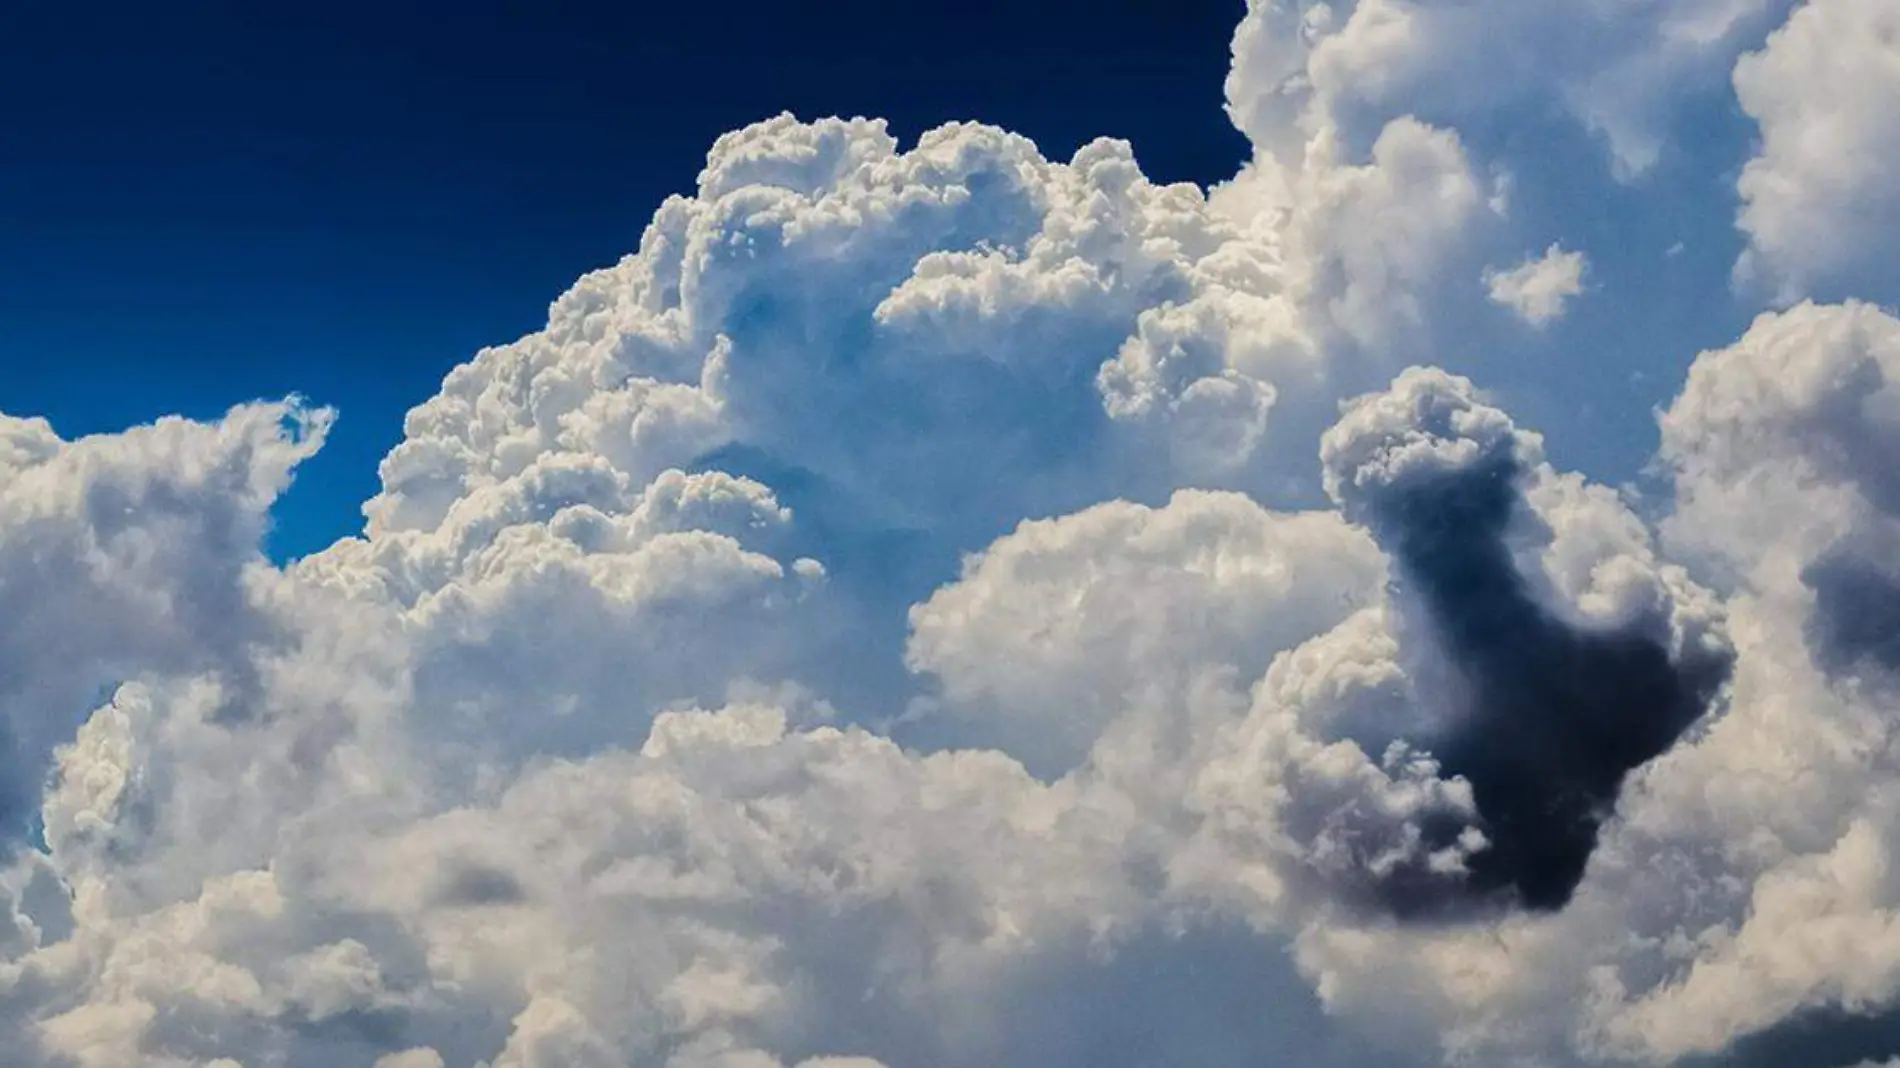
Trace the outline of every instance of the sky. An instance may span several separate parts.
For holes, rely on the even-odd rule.
[[[1900,1057],[1900,801],[1900,169],[1900,8],[1888,1],[1237,0],[1231,4],[812,6],[237,9],[25,14],[1,42],[0,265],[0,1044],[22,1068],[961,1068],[1632,1066],[1895,1068]]]

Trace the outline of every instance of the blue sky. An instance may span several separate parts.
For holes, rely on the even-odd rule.
[[[1133,139],[1151,176],[1211,183],[1234,173],[1247,146],[1221,113],[1220,80],[1236,10],[1228,3],[1014,4],[928,0],[892,11],[878,3],[678,5],[657,18],[643,5],[587,4],[186,4],[159,10],[116,0],[84,11],[40,4],[13,18],[0,45],[0,94],[22,104],[9,112],[0,202],[0,410],[45,414],[63,435],[111,431],[172,412],[209,417],[240,401],[295,392],[340,410],[338,427],[279,509],[273,551],[297,556],[361,527],[357,506],[375,490],[375,463],[400,437],[402,414],[479,347],[507,342],[543,324],[547,307],[579,274],[628,254],[663,197],[688,190],[715,136],[770,114],[886,116],[903,137],[953,119],[983,119],[1032,136],[1054,158],[1104,133]]]

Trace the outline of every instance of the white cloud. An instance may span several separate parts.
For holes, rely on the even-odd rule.
[[[1900,128],[1892,120],[1890,103],[1900,94],[1900,10],[1885,0],[1806,0],[1760,50],[1745,56],[1734,67],[1734,85],[1742,107],[1760,126],[1759,148],[1743,169],[1736,187],[1743,201],[1737,223],[1749,240],[1738,273],[1764,281],[1789,300],[1819,288],[1870,280],[1885,297],[1897,293],[1891,282],[1888,236],[1900,225]]]
[[[68,443],[41,422],[0,417],[0,618],[0,683],[11,852],[0,874],[0,1035],[22,1068],[369,1064],[382,1068],[1066,1066],[1667,1063],[1772,1039],[1828,1065],[1812,1014],[1886,1012],[1900,995],[1892,712],[1900,668],[1900,492],[1888,470],[1900,440],[1900,322],[1871,304],[1798,305],[1699,359],[1660,423],[1672,499],[1652,509],[1554,464],[1543,442],[1458,373],[1400,364],[1438,354],[1448,302],[1470,285],[1502,190],[1455,127],[1481,103],[1549,97],[1604,132],[1629,172],[1650,161],[1668,117],[1635,89],[1696,85],[1773,4],[1432,6],[1366,0],[1349,6],[1254,3],[1237,37],[1229,104],[1259,155],[1216,191],[1149,183],[1122,142],[1096,141],[1062,164],[999,129],[954,124],[903,150],[879,122],[769,120],[719,139],[693,193],[665,203],[633,256],[580,280],[529,338],[481,352],[412,413],[359,536],[281,569],[258,553],[270,504],[322,439],[329,413],[276,403]],[[1531,323],[1553,320],[1580,288],[1583,256],[1558,249],[1489,281]],[[1474,61],[1469,19],[1496,22],[1496,63]]]
[[[34,808],[41,770],[52,745],[66,738],[102,688],[141,672],[218,671],[236,687],[252,685],[251,645],[276,641],[266,621],[248,605],[248,589],[267,568],[259,548],[269,505],[287,487],[293,467],[320,447],[332,414],[278,403],[237,407],[219,424],[203,425],[172,418],[125,434],[64,441],[43,421],[0,416],[0,584],[0,615],[15,621],[0,644],[0,810],[7,838],[17,834],[24,808]]]
[[[1661,1063],[1691,1053],[1717,1051],[1749,1031],[1785,1029],[1783,1056],[1805,1063],[1826,1058],[1828,1028],[1803,1028],[1803,1012],[1884,1012],[1900,981],[1885,933],[1898,900],[1885,874],[1894,768],[1889,753],[1892,653],[1893,578],[1887,560],[1896,514],[1880,440],[1889,431],[1887,378],[1900,363],[1900,323],[1865,305],[1804,306],[1759,319],[1736,345],[1698,358],[1681,397],[1664,416],[1664,458],[1676,472],[1677,506],[1667,531],[1680,550],[1732,575],[1739,591],[1730,605],[1740,653],[1728,712],[1696,745],[1676,755],[1649,780],[1643,803],[1629,818],[1641,837],[1683,843],[1673,865],[1683,888],[1708,886],[1696,926],[1679,928],[1692,941],[1662,982],[1633,995],[1602,1024],[1609,1046]]]
[[[1555,106],[1604,139],[1617,173],[1633,179],[1654,167],[1684,104],[1719,87],[1731,60],[1794,0],[1689,0],[1672,4],[1565,3],[1554,0],[1482,0],[1452,5],[1396,0],[1249,0],[1247,16],[1234,40],[1234,63],[1227,84],[1230,115],[1262,151],[1284,162],[1297,159],[1307,139],[1329,131],[1363,144],[1391,117],[1414,112],[1435,122],[1466,120],[1526,101]]]
[[[1482,277],[1492,302],[1509,309],[1530,325],[1541,328],[1561,318],[1567,310],[1570,300],[1583,292],[1583,277],[1588,263],[1582,251],[1564,251],[1560,245],[1552,244],[1541,257],[1529,259],[1510,269],[1487,268]]]
[[[252,621],[230,657],[155,661],[95,712],[61,753],[44,803],[46,874],[15,881],[9,981],[35,1041],[87,1064],[246,1062],[797,1064],[825,1054],[900,1063],[1123,1063],[1073,1036],[1115,1033],[1092,998],[1126,998],[1127,1026],[1197,1049],[1197,1064],[1244,1064],[1300,1027],[1316,1064],[1376,1063],[1408,1045],[1490,1057],[1711,1049],[1729,1038],[1673,1023],[1687,1004],[1762,1027],[1827,996],[1827,976],[1794,973],[1759,995],[1712,940],[1691,974],[1605,932],[1683,932],[1758,915],[1741,935],[1778,947],[1789,924],[1836,922],[1781,900],[1852,825],[1851,759],[1773,821],[1734,770],[1769,752],[1826,752],[1828,734],[1774,718],[1798,676],[1743,603],[1734,701],[1691,746],[1642,771],[1568,908],[1533,919],[1506,911],[1446,926],[1392,924],[1393,887],[1453,886],[1489,841],[1471,789],[1394,741],[1432,739],[1458,708],[1409,577],[1381,596],[1387,565],[1364,534],[1331,513],[1276,514],[1234,493],[1180,492],[1161,508],[1115,502],[1017,528],[912,611],[911,662],[943,683],[932,712],[1046,766],[1045,781],[998,748],[913,754],[776,681],[817,617],[773,591],[810,580],[818,604],[840,592],[784,561],[799,521],[761,482],[663,471],[635,490],[613,465],[542,455],[448,507],[435,529],[373,532],[279,573],[253,560],[235,618]],[[1537,597],[1570,619],[1641,627],[1681,658],[1721,638],[1720,607],[1668,563],[1616,495],[1548,468],[1539,441],[1451,375],[1415,370],[1349,409],[1323,445],[1327,485],[1402,561],[1410,551],[1386,510],[1417,487],[1515,457],[1520,515],[1502,543]],[[1779,343],[1769,327],[1703,366],[1666,424],[1688,509],[1774,437],[1749,430],[1720,445],[1735,418],[1802,421],[1715,398],[1754,396],[1744,371],[1821,331],[1851,367],[1892,325],[1872,310],[1817,311]],[[1226,921],[1247,925],[1240,944],[1311,982],[1331,1020],[1300,1000],[1218,1026],[1153,997],[1157,961],[1211,952],[1192,932]],[[1706,869],[1707,850],[1747,856],[1744,881],[1686,911],[1656,873]],[[727,629],[667,645],[674,605]],[[1098,993],[1027,1017],[1013,1007],[1053,988]],[[1213,971],[1190,999],[1275,973]],[[738,696],[707,711],[666,705],[724,685]],[[178,424],[179,440],[256,441],[233,430]],[[24,891],[37,878],[69,887],[71,904]],[[238,501],[282,481],[220,483]],[[281,444],[273,411],[245,427]],[[1870,962],[1855,997],[1886,991]],[[1765,379],[1806,398],[1800,375]],[[24,453],[62,454],[43,432]]]
[[[1232,672],[1237,681],[1257,679],[1276,654],[1328,628],[1374,598],[1384,567],[1370,540],[1327,513],[1275,515],[1237,494],[1182,491],[1160,510],[1116,501],[1058,519],[1027,523],[966,562],[963,576],[912,610],[908,663],[941,679],[944,701],[935,716],[977,721],[958,737],[1000,747],[1031,762],[1067,771],[1081,760],[1110,723],[1148,695],[1175,691],[1205,672]]]

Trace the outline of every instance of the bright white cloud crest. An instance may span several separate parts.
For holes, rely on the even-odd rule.
[[[1541,325],[1580,291],[1584,258],[1566,250],[1486,274],[1514,225],[1509,164],[1460,131],[1489,110],[1541,99],[1606,141],[1605,167],[1638,184],[1669,143],[1669,91],[1708,91],[1788,6],[1735,0],[1677,6],[1252,2],[1236,34],[1228,104],[1257,158],[1215,190],[1150,183],[1123,142],[1100,140],[1058,163],[1021,136],[952,124],[903,149],[880,122],[775,118],[720,138],[692,194],[661,205],[635,254],[576,283],[533,336],[479,353],[411,413],[359,536],[281,568],[258,550],[271,504],[323,438],[331,413],[293,401],[67,442],[38,420],[0,419],[0,797],[10,830],[0,889],[0,1019],[11,1064],[444,1068],[1315,1065],[1880,1062],[1900,1051],[1894,700],[1900,697],[1900,321],[1873,303],[1803,304],[1763,316],[1730,345],[1701,355],[1661,421],[1665,505],[1644,505],[1560,467],[1479,385],[1446,331],[1486,296]],[[1879,122],[1887,4],[1810,0],[1733,71],[1763,139],[1739,186],[1750,259],[1796,281],[1863,265],[1900,197]],[[1467,21],[1499,34],[1495,62],[1473,63]],[[1802,64],[1837,47],[1853,62],[1811,79]]]

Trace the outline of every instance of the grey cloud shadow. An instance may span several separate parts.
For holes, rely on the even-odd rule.
[[[1507,455],[1382,491],[1366,504],[1363,517],[1396,564],[1395,594],[1414,612],[1456,684],[1458,714],[1440,736],[1424,740],[1445,774],[1469,780],[1489,846],[1472,857],[1462,877],[1404,871],[1375,893],[1388,909],[1405,919],[1430,919],[1513,905],[1540,912],[1563,908],[1583,876],[1600,827],[1613,810],[1626,775],[1667,750],[1705,711],[1728,675],[1729,659],[1711,656],[1676,662],[1658,637],[1658,620],[1638,619],[1619,627],[1593,628],[1564,619],[1540,602],[1514,560],[1506,535],[1522,506],[1519,461]],[[1452,820],[1424,826],[1429,845],[1448,847],[1461,829]]]

